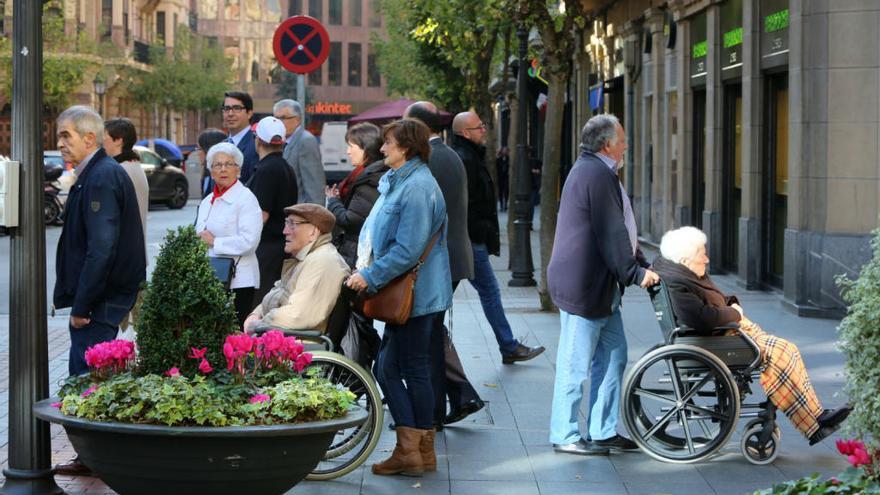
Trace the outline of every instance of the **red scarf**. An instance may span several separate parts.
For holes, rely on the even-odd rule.
[[[354,181],[362,174],[366,167],[366,164],[364,164],[355,168],[343,181],[339,186],[340,198],[345,202],[350,192],[350,188]]]
[[[211,199],[211,203],[213,206],[214,201],[234,186],[237,181],[236,178],[230,186],[222,190],[220,189],[218,184],[215,183],[213,191],[213,195]]]

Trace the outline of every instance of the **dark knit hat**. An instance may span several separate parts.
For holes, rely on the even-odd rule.
[[[321,233],[328,233],[332,231],[336,222],[335,216],[329,210],[322,206],[310,203],[302,203],[291,206],[285,208],[283,212],[287,215],[296,215],[304,219],[319,229]]]

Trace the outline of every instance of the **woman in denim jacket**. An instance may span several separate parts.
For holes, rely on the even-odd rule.
[[[359,236],[357,271],[346,282],[351,289],[375,292],[392,280],[414,267],[435,233],[440,230],[440,236],[420,269],[414,291],[413,309],[408,321],[402,325],[386,324],[376,365],[377,377],[396,425],[397,443],[391,458],[372,466],[373,473],[419,475],[425,470],[436,470],[433,421],[434,397],[430,380],[430,334],[437,321],[450,306],[452,295],[446,239],[446,207],[441,191],[426,164],[430,151],[428,128],[419,121],[403,119],[389,124],[383,129],[384,144],[381,149],[391,170],[382,177],[379,184],[380,196],[366,220]]]

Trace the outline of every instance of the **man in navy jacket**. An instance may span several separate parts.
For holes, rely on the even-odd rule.
[[[249,183],[259,159],[255,146],[254,134],[251,128],[250,120],[253,115],[253,101],[249,93],[234,91],[224,93],[224,101],[221,109],[224,125],[230,134],[226,141],[236,145],[242,153],[244,158],[239,179],[246,187]]]
[[[115,338],[121,321],[133,306],[141,283],[146,280],[146,261],[145,244],[134,186],[124,169],[104,152],[100,145],[104,130],[104,122],[99,114],[88,106],[74,106],[62,112],[57,121],[58,147],[64,159],[75,164],[77,179],[70,191],[65,210],[64,225],[57,249],[54,306],[58,308],[71,307],[69,326],[71,344],[68,373],[75,375],[89,372],[84,355],[87,348]]]
[[[639,250],[635,220],[630,202],[616,174],[627,147],[626,137],[616,117],[605,114],[592,117],[582,130],[581,153],[566,180],[562,193],[553,250],[548,268],[548,288],[553,301],[560,309],[561,330],[557,357],[549,439],[557,452],[585,455],[605,455],[611,450],[621,451],[638,449],[634,442],[616,433],[621,381],[627,358],[627,347],[620,310],[624,286],[639,284],[643,288],[660,281]],[[583,394],[581,385],[592,372],[589,405],[588,439],[581,438],[578,426],[578,415]]]

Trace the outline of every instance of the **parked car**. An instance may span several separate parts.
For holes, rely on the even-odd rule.
[[[345,137],[347,130],[347,122],[343,121],[336,122],[327,122],[323,123],[322,130],[320,137],[320,151],[325,173],[326,181],[328,185],[337,184],[344,180],[353,169],[347,154],[347,144]]]
[[[169,208],[179,209],[186,205],[188,198],[188,182],[182,169],[173,165],[148,148],[141,146],[134,146],[134,151],[140,156],[142,168],[146,175],[149,186],[149,199],[151,203],[165,203]]]
[[[185,169],[183,165],[185,157],[180,148],[174,142],[161,138],[151,138],[139,140],[135,144],[138,146],[143,146],[155,153],[162,158],[166,160],[172,165]]]

